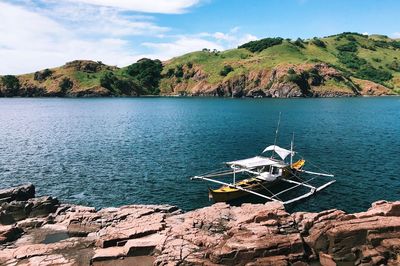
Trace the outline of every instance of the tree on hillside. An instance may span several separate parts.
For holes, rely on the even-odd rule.
[[[301,48],[305,48],[304,43],[303,45],[303,40],[301,38],[297,38],[297,39],[298,40],[294,41],[294,45],[295,45]]]
[[[170,78],[174,76],[175,76],[175,72],[174,68],[169,68],[165,74],[166,77]]]
[[[366,65],[362,67],[356,72],[356,76],[360,78],[374,81],[378,83],[381,83],[389,80],[393,78],[393,76],[390,72],[385,70],[377,69],[370,65]]]
[[[6,97],[8,97],[17,96],[20,88],[20,84],[18,78],[12,75],[6,75],[2,77],[1,78],[1,82],[2,86],[0,87],[1,89],[1,94]]]
[[[396,61],[394,61],[389,64],[387,64],[387,67],[392,70],[398,72],[400,72],[400,61],[394,60]]]
[[[176,68],[175,73],[174,71],[175,77],[180,78],[182,78],[184,74],[183,67],[183,65],[179,64],[181,65],[177,65]]]
[[[73,83],[69,78],[65,77],[60,81],[59,86],[61,93],[61,94],[65,95],[68,90],[72,89],[73,85]]]
[[[225,65],[221,71],[220,70],[220,75],[222,76],[226,76],[231,72],[234,70],[232,66],[228,65]]]
[[[113,87],[117,90],[119,90],[123,95],[132,96],[139,96],[140,94],[140,89],[138,85],[132,80],[120,78],[120,79],[115,80]]]
[[[260,40],[252,41],[251,41],[240,46],[237,48],[244,48],[254,53],[255,52],[260,52],[263,50],[273,46],[281,44],[283,42],[283,38],[278,37],[276,38],[265,38]]]
[[[356,43],[354,42],[348,42],[350,43],[343,44],[336,47],[337,50],[345,52],[357,52],[358,48]]]
[[[100,79],[100,85],[105,88],[111,91],[112,92],[114,92],[114,88],[113,86],[115,82],[117,79],[113,73],[111,72],[106,72]]]
[[[365,59],[358,57],[355,53],[351,52],[345,52],[341,51],[338,55],[339,62],[346,66],[346,67],[350,68],[354,70],[360,69],[360,67],[368,63],[367,62]]]
[[[118,77],[111,72],[106,72],[100,79],[100,85],[110,91],[112,95],[139,96],[142,92],[140,86],[136,81],[131,79],[120,77]]]
[[[131,65],[127,67],[127,74],[128,74],[137,80],[140,85],[150,94],[158,94],[159,92],[158,88],[161,77],[161,72],[163,68],[162,64],[160,60],[154,60],[143,58],[138,61],[138,62]]]
[[[34,73],[34,80],[41,81],[45,80],[52,75],[52,71],[50,69],[46,69],[42,71],[38,71]]]
[[[325,42],[324,42],[318,38],[314,37],[312,40],[312,43],[317,46],[323,48],[327,47],[326,46]]]

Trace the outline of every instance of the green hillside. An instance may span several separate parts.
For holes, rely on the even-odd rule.
[[[289,97],[312,96],[319,97],[369,95],[383,95],[400,93],[400,41],[380,35],[363,35],[356,33],[343,33],[322,38],[302,39],[293,40],[278,38],[267,38],[243,44],[236,49],[224,51],[212,51],[205,49],[180,56],[162,63],[158,60],[143,59],[127,67],[119,68],[105,65],[101,62],[85,61],[74,61],[56,69],[48,69],[16,77],[12,76],[3,76],[0,80],[0,96],[127,96],[152,95],[200,95],[268,97]]]
[[[256,71],[268,69],[290,64],[312,64],[323,62],[341,71],[347,76],[372,81],[383,85],[395,91],[400,91],[400,41],[391,39],[385,36],[377,35],[367,36],[355,33],[345,33],[321,38],[316,38],[305,40],[298,39],[294,40],[274,38],[268,40],[281,40],[277,42],[264,43],[264,47],[259,43],[266,39],[251,42],[234,49],[221,52],[205,50],[191,53],[169,60],[164,69],[163,74],[172,73],[171,69],[175,69],[190,64],[199,66],[207,75],[207,82],[212,84],[222,82],[226,79]],[[226,76],[221,73],[225,66],[232,66],[231,70]],[[163,91],[168,92],[168,87],[162,87]]]

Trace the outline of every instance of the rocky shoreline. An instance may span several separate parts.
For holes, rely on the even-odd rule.
[[[249,265],[400,265],[400,202],[391,202],[381,201],[373,203],[370,209],[362,213],[348,214],[339,210],[329,210],[318,213],[299,212],[291,214],[287,213],[282,205],[277,203],[255,204],[244,204],[238,208],[221,203],[184,213],[176,207],[168,205],[129,205],[116,208],[106,208],[99,210],[89,207],[61,203],[51,196],[35,197],[35,187],[29,184],[22,186],[0,190],[0,265]]]

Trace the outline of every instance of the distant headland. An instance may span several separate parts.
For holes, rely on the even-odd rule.
[[[106,65],[101,62],[78,60],[67,63],[63,66],[51,69],[46,69],[33,73],[16,76],[8,75],[0,76],[0,97],[88,97],[157,95],[164,96],[209,96],[232,97],[327,97],[396,95],[400,93],[400,40],[381,35],[367,35],[347,32],[340,34],[319,38],[293,40],[280,38],[266,38],[246,43],[235,49],[221,51],[205,49],[176,57],[164,62],[145,58],[128,66],[121,68]]]

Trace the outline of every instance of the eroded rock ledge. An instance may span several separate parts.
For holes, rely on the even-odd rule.
[[[245,204],[240,207],[233,207],[226,204],[218,204],[185,213],[173,206],[165,205],[129,205],[116,208],[107,208],[96,211],[94,208],[60,203],[57,199],[50,197],[35,197],[34,188],[31,184],[0,191],[0,265],[208,265],[320,265],[400,265],[400,202],[376,201],[369,210],[361,213],[349,214],[339,210],[330,210],[318,213],[299,212],[291,214],[287,213],[282,205],[276,203],[256,204]]]

